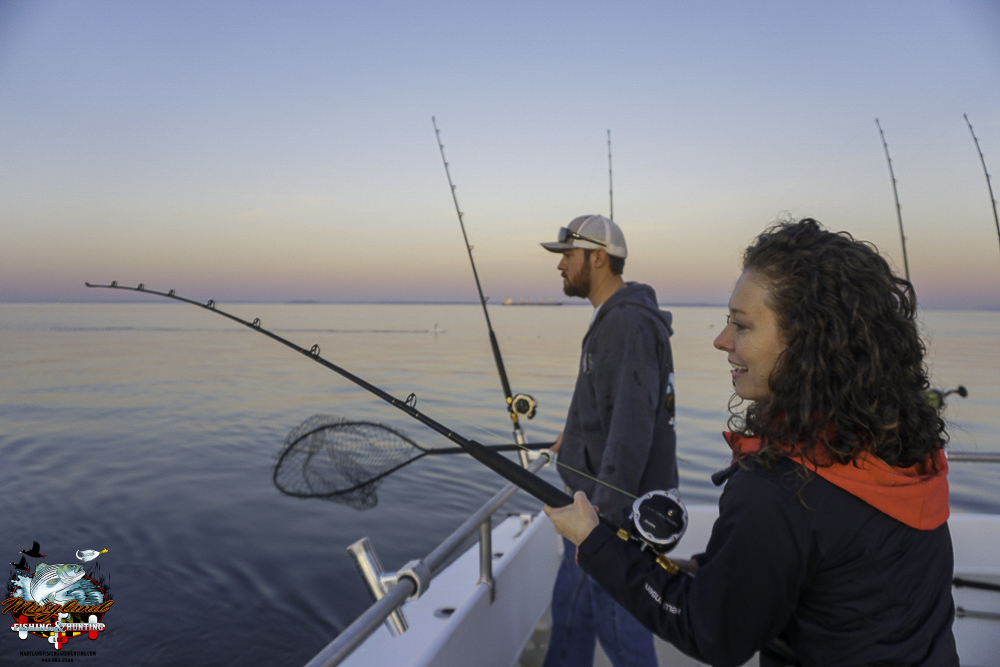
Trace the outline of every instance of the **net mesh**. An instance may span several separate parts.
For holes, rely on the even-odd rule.
[[[390,427],[373,422],[344,420],[333,416],[320,414],[311,417],[290,432],[274,466],[273,479],[278,489],[287,495],[306,498],[323,498],[359,509],[374,508],[378,502],[376,490],[384,477],[395,470],[425,455],[428,451],[401,433]]]

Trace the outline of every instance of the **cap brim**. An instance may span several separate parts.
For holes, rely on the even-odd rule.
[[[554,253],[559,253],[579,247],[568,243],[554,242],[540,243],[540,245],[547,250]]]

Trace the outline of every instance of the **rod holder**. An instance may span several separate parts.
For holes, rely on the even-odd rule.
[[[347,551],[351,556],[372,598],[377,601],[383,598],[391,586],[397,582],[399,573],[386,573],[379,559],[369,538],[365,537],[347,547]],[[393,637],[401,635],[409,628],[401,609],[397,608],[390,613],[385,622],[387,628]],[[415,588],[420,589],[420,582],[415,578]]]
[[[412,560],[407,563],[394,574],[388,574],[383,576],[383,580],[396,584],[400,579],[407,578],[413,581],[415,585],[415,592],[408,597],[407,601],[415,600],[422,596],[429,586],[432,575],[429,567],[423,561],[417,560]]]

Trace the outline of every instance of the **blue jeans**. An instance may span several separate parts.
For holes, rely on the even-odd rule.
[[[585,667],[593,664],[596,639],[600,639],[601,645],[614,667],[657,667],[652,633],[644,627],[579,567],[575,560],[576,546],[564,538],[564,553],[553,590],[552,611],[552,630],[543,667]]]

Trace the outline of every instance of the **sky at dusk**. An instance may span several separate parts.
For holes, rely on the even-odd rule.
[[[875,243],[902,273],[903,261],[891,181],[875,119],[881,122],[895,169],[911,274],[920,301],[927,306],[1000,308],[1000,246],[983,169],[963,114],[968,114],[992,173],[1000,174],[1000,2],[993,0],[796,2],[419,2],[266,2],[1,0],[0,13],[0,301],[120,300],[118,294],[84,288],[83,281],[137,284],[216,301],[474,301],[475,286],[430,118],[436,116],[485,293],[493,299],[563,299],[555,256],[538,247],[577,214],[610,213],[607,131],[611,130],[615,217],[630,244],[625,277],[653,285],[662,303],[724,303],[737,276],[741,251],[770,221],[807,216]]]

